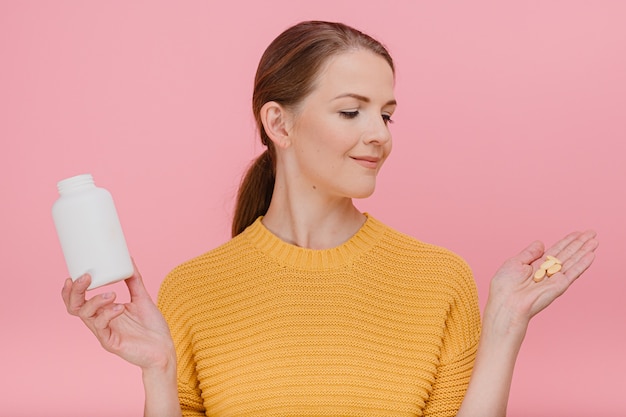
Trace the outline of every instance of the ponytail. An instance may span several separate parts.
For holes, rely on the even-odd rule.
[[[232,226],[232,235],[233,237],[239,234],[255,221],[260,216],[267,213],[273,192],[275,180],[275,168],[270,149],[267,149],[251,164],[240,185],[238,192],[237,199]]]

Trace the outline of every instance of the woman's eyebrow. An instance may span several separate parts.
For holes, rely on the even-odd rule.
[[[335,100],[348,97],[357,99],[358,100],[363,102],[368,103],[371,101],[368,97],[353,93],[346,93],[338,96],[333,99]],[[389,100],[386,104],[387,105],[395,105],[398,103],[397,102],[394,98],[393,100]]]

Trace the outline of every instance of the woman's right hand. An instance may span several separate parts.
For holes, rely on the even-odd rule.
[[[131,299],[129,303],[121,304],[115,303],[116,294],[112,292],[101,294],[86,300],[86,292],[91,280],[90,275],[84,275],[73,282],[69,277],[65,282],[62,292],[62,297],[69,313],[80,318],[94,334],[104,348],[129,362],[142,368],[143,371],[172,369],[176,360],[174,346],[168,326],[161,313],[151,298],[144,285],[136,266],[132,277],[125,280],[130,293]]]

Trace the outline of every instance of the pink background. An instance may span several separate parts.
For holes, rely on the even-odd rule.
[[[113,193],[129,245],[154,297],[165,274],[176,265],[227,240],[234,195],[243,169],[259,151],[249,104],[255,68],[264,47],[285,27],[306,19],[340,20],[365,30],[388,45],[398,65],[396,96],[400,104],[393,127],[395,149],[381,175],[377,192],[358,206],[408,234],[453,249],[471,263],[484,305],[491,275],[501,262],[536,238],[551,243],[574,228],[596,228],[601,241],[596,263],[570,291],[534,320],[519,357],[511,395],[509,416],[625,416],[626,279],[622,263],[626,253],[626,3],[621,1],[397,1],[391,2],[323,0],[300,2],[267,0],[260,2],[46,1],[1,1],[0,6],[0,181],[2,193],[0,224],[0,263],[2,267],[0,407],[1,416],[140,416],[144,399],[139,371],[104,351],[80,321],[67,315],[59,293],[67,273],[50,215],[58,180],[87,171]]]

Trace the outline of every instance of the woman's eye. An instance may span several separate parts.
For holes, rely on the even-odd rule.
[[[341,111],[340,113],[341,117],[348,119],[352,119],[358,116],[359,112],[360,111],[356,110],[354,111]]]
[[[391,115],[385,114],[383,114],[382,117],[386,125],[387,124],[393,123],[393,120],[391,119]]]

